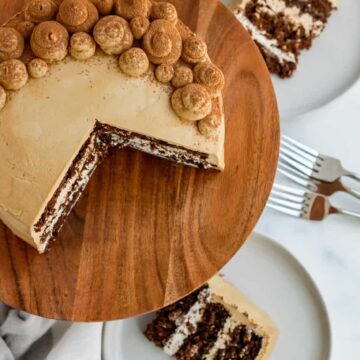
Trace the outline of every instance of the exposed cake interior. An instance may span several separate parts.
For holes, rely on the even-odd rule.
[[[245,0],[239,1],[234,1],[235,9],[235,13],[238,19],[242,24],[250,33],[262,53],[270,71],[275,73],[282,77],[290,77],[296,69],[301,50],[310,48],[315,37],[319,36],[324,28],[326,23],[332,12],[338,5],[338,0]]]
[[[65,177],[56,192],[48,203],[45,210],[37,223],[33,226],[33,237],[39,245],[39,251],[44,252],[50,241],[56,238],[61,228],[72,209],[76,204],[96,168],[107,155],[111,149],[120,149],[125,147],[129,147],[137,150],[185,165],[206,169],[216,169],[217,165],[212,163],[207,154],[189,150],[179,146],[169,144],[150,137],[119,129],[97,122],[94,129],[89,138],[83,146],[73,162]]]
[[[230,359],[255,360],[266,359],[272,351],[277,337],[277,331],[270,318],[256,307],[230,284],[217,275],[207,285],[175,304],[160,311],[156,319],[145,329],[145,336],[151,341],[163,349],[165,353],[178,359],[208,359],[223,360]]]

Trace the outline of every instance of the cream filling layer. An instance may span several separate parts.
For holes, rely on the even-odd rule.
[[[218,351],[222,349],[225,349],[227,343],[231,338],[231,333],[239,324],[230,317],[226,320],[226,321],[223,327],[219,333],[216,341],[213,345],[208,354],[203,357],[203,359],[208,360],[213,360],[215,357]]]
[[[171,356],[175,355],[179,350],[183,344],[187,337],[196,332],[198,324],[201,320],[204,307],[210,298],[211,294],[209,289],[204,289],[199,293],[198,297],[198,301],[195,302],[190,309],[187,314],[184,315],[177,324],[178,326],[175,331],[166,344],[163,349],[165,353]]]

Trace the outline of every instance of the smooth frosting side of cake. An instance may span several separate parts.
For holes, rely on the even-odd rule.
[[[0,176],[0,214],[2,219],[15,233],[31,243],[30,229],[41,215],[46,205],[60,184],[75,157],[95,126],[96,121],[143,135],[198,152],[208,154],[212,163],[220,168],[224,167],[223,149],[224,133],[224,126],[219,127],[215,138],[206,138],[199,133],[195,124],[181,120],[174,114],[169,101],[169,87],[154,81],[152,70],[142,77],[131,78],[119,71],[116,58],[99,54],[85,62],[68,58],[63,62],[51,66],[49,74],[43,78],[29,81],[20,91],[12,94],[5,107],[0,113],[0,173],[5,175]]]
[[[256,360],[266,360],[271,353],[276,343],[278,335],[278,331],[269,315],[257,307],[238,290],[221,276],[215,276],[207,283],[213,294],[214,299],[223,304],[225,308],[229,311],[233,320],[246,324],[255,328],[257,334],[263,336],[263,347],[261,352]]]

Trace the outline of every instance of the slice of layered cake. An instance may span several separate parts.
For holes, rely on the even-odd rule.
[[[224,170],[225,124],[221,91],[224,85],[224,73],[209,59],[206,43],[180,21],[175,6],[167,2],[116,0],[101,1],[79,0],[30,0],[23,11],[0,28],[0,219],[18,236],[42,252],[58,234],[67,217],[81,195],[92,173],[111,149],[132,148],[185,165],[207,169]]]
[[[264,58],[270,71],[277,74],[281,77],[290,77],[297,68],[298,60],[301,50],[310,48],[314,38],[320,35],[325,25],[333,10],[337,8],[338,4],[338,0],[244,0],[240,1],[236,1],[235,14],[238,19],[249,32],[261,51]]]
[[[268,358],[272,351],[277,338],[277,331],[271,319],[254,305],[229,283],[219,276],[215,276],[205,286],[178,302],[161,310],[155,320],[145,329],[145,336],[151,341],[163,349],[165,353],[178,359],[189,360],[193,359],[236,360],[263,360]]]

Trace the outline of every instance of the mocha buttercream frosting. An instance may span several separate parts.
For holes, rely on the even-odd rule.
[[[94,4],[89,0],[64,0],[59,7],[59,11],[57,17],[57,21],[64,25],[70,33],[81,32],[90,32],[98,20],[99,16],[98,11]]]
[[[33,23],[39,23],[55,19],[58,10],[58,6],[55,0],[33,0],[28,2],[27,6],[25,7],[24,14],[25,20],[29,21]]]
[[[31,77],[35,79],[38,79],[45,76],[47,74],[48,70],[48,64],[43,60],[39,58],[35,58],[30,61],[27,66],[28,72]]]
[[[19,60],[15,59],[10,59],[0,63],[0,84],[7,90],[18,90],[23,87],[26,83],[28,79],[28,75],[26,67],[24,63]]]
[[[196,121],[202,119],[210,114],[212,107],[211,100],[209,95],[207,91],[201,86],[197,84],[190,84],[179,89],[174,92],[171,99],[173,108],[177,115],[182,119],[187,120]]]
[[[1,86],[0,87],[0,112],[3,109],[6,103],[6,99],[7,97],[5,89]]]
[[[118,55],[132,46],[133,42],[133,36],[129,25],[126,20],[118,16],[114,15],[109,15],[99,20],[95,26],[93,34],[96,42],[105,53],[109,55]]]
[[[80,60],[86,60],[90,58],[95,55],[96,49],[96,44],[92,36],[85,32],[77,32],[71,36],[70,43],[70,53],[73,58]]]
[[[13,28],[7,27],[0,27],[0,62],[6,60],[11,59],[20,58],[23,53],[24,49],[24,39],[20,32]]]
[[[101,15],[109,15],[113,9],[114,4],[114,0],[91,0],[96,7],[97,7],[98,11]]]
[[[139,48],[131,48],[122,54],[119,59],[119,65],[122,71],[127,75],[136,77],[145,74],[148,70],[150,64],[145,52]]]
[[[63,60],[66,56],[68,52],[69,35],[67,30],[64,26],[59,23],[55,21],[46,21],[39,24],[35,27],[30,39],[31,48],[35,55],[45,60],[52,61],[58,61]]]
[[[138,16],[149,17],[150,11],[152,5],[150,0],[115,0],[115,10],[116,14],[128,20],[130,20],[133,18]]]
[[[7,175],[0,177],[0,217],[16,234],[43,252],[49,239],[43,241],[35,228],[75,158],[94,129],[96,122],[134,134],[128,146],[171,159],[178,153],[181,158],[195,156],[196,162],[183,162],[191,165],[224,169],[224,121],[221,93],[224,81],[221,71],[211,63],[205,43],[182,24],[173,5],[142,0],[120,0],[116,1],[96,0],[30,0],[24,11],[0,30],[0,106],[0,173]],[[158,141],[168,150],[158,151],[148,143]]]
[[[10,22],[11,26],[0,28],[0,60],[16,59],[21,57],[28,67],[31,77],[38,78],[47,74],[41,60],[49,63],[63,60],[68,53],[77,60],[87,60],[95,55],[97,44],[107,55],[119,55],[119,68],[129,76],[141,76],[148,71],[150,63],[158,65],[154,70],[156,79],[162,83],[170,83],[177,90],[196,82],[199,94],[206,92],[213,98],[220,96],[224,83],[223,73],[209,60],[206,43],[178,22],[178,15],[175,6],[166,2],[157,2],[153,3],[148,0],[121,0],[117,1],[95,0],[30,0],[26,7],[23,15]],[[176,94],[173,98],[174,111],[182,118],[202,120],[211,113],[206,105],[200,112],[188,109],[180,100],[179,94],[186,94],[189,87]],[[13,87],[9,82],[9,76],[2,74],[4,86],[9,90]],[[25,47],[25,40],[30,38],[31,51],[26,50],[26,56],[22,57]],[[210,123],[208,119],[199,126],[200,133],[205,133],[204,124]],[[14,89],[23,86],[16,76]],[[201,113],[205,114],[204,118],[197,119]],[[34,55],[39,59],[31,62]],[[110,14],[114,8],[117,15]],[[106,15],[99,19],[99,13]],[[17,63],[16,69],[20,69],[21,65]],[[19,74],[19,70],[11,73]]]

